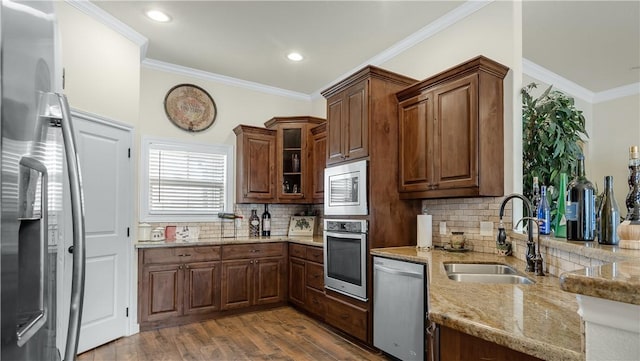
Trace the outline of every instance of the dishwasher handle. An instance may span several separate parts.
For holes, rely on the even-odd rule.
[[[389,268],[378,264],[374,264],[374,269],[387,273],[397,275],[407,276],[417,278],[422,278],[423,274],[422,273],[406,271],[393,268]]]

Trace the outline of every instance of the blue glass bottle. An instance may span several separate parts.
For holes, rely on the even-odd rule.
[[[550,207],[547,196],[547,188],[543,184],[540,191],[540,203],[537,210],[537,217],[540,221],[539,231],[541,235],[549,235],[551,232],[551,224]]]

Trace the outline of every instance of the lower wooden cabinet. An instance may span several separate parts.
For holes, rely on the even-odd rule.
[[[163,321],[168,320],[174,321],[178,318],[186,316],[211,314],[220,310],[220,247],[209,247],[205,251],[189,247],[177,247],[170,249],[158,249],[140,250],[139,257],[140,280],[139,315],[142,329],[147,325],[156,325]],[[183,262],[176,263],[179,259]]]
[[[221,309],[226,310],[281,302],[285,301],[286,285],[286,269],[284,243],[235,245],[227,247],[223,246],[221,297]],[[255,258],[233,259],[239,257],[246,257],[251,255]],[[263,255],[272,257],[259,257]]]
[[[346,302],[334,297],[328,296],[326,298],[326,314],[325,321],[329,324],[341,330],[354,337],[366,342],[367,341],[368,323],[368,310]]]
[[[440,343],[439,347],[440,353],[439,361],[477,360],[512,361],[541,361],[537,358],[511,349],[447,327],[439,326],[440,330]]]
[[[286,243],[274,243],[212,246],[151,248],[139,250],[139,288],[138,305],[140,326],[142,330],[181,324],[217,317],[227,311],[249,307],[282,303],[286,301],[287,284]]]
[[[302,259],[291,257],[289,259],[289,302],[297,306],[304,307],[305,305],[305,295],[306,291],[305,276],[306,262]]]

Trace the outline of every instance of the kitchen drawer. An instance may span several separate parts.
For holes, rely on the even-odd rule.
[[[326,315],[326,297],[324,292],[308,287],[306,289],[305,308],[311,313],[323,319]]]
[[[326,298],[326,314],[325,321],[329,324],[343,331],[352,336],[364,341],[367,339],[367,335],[368,311],[350,304],[349,304],[328,296]]]
[[[305,251],[306,247],[304,245],[296,244],[291,243],[290,245],[289,243],[289,256],[304,259],[305,257]]]
[[[310,262],[306,262],[306,285],[321,291],[323,291],[324,287],[324,269],[323,265]]]
[[[220,260],[220,246],[195,246],[191,247],[171,247],[161,248],[143,249],[143,264],[181,263],[190,262],[211,261]]]
[[[310,261],[316,262],[322,264],[324,261],[323,248],[321,247],[317,247],[310,246],[306,247],[306,259]]]
[[[251,244],[233,245],[226,245],[222,246],[222,259],[226,260],[233,259],[259,258],[266,257],[271,257],[282,256],[284,253],[284,243],[280,242],[278,243],[269,243],[259,244],[255,243]]]

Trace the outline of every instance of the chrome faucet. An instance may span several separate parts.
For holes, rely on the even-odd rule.
[[[497,240],[497,245],[502,246],[507,244],[506,240],[507,236],[502,219],[504,214],[504,209],[508,201],[514,198],[521,199],[528,213],[524,216],[529,220],[527,233],[528,237],[527,242],[527,247],[525,259],[526,259],[526,267],[525,271],[532,272],[535,270],[535,244],[533,240],[533,219],[534,221],[533,207],[530,201],[523,195],[516,193],[512,193],[504,198],[500,207],[499,214],[500,223],[499,224]]]
[[[535,222],[538,228],[537,241],[537,250],[535,253],[535,258],[533,259],[534,263],[534,270],[537,276],[545,276],[543,269],[543,259],[540,252],[541,249],[540,244],[540,224],[542,220],[537,218],[531,217],[523,217],[517,222],[514,228],[518,226],[522,220],[528,219],[531,223],[531,221]],[[528,231],[528,233],[532,233],[531,227]]]

